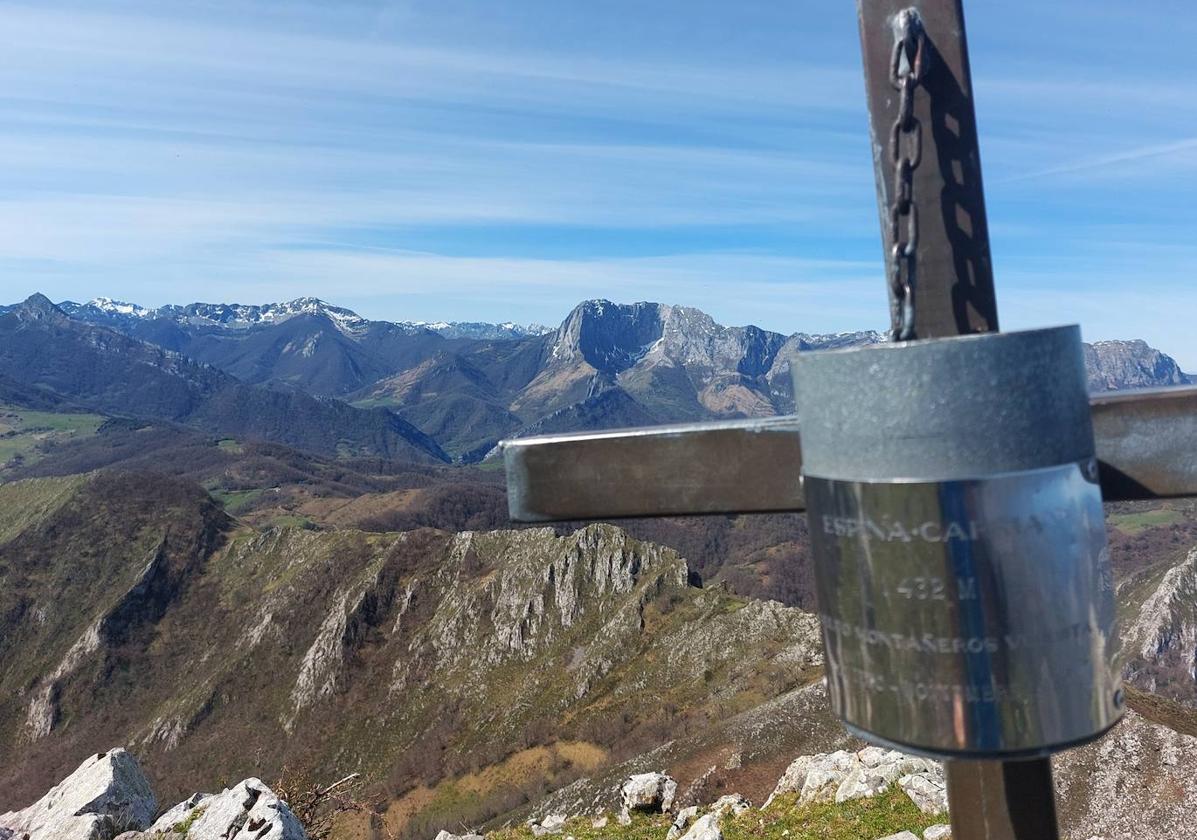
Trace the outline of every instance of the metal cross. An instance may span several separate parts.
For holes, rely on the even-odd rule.
[[[970,75],[961,0],[857,0],[894,339],[922,339],[994,331],[998,328]],[[683,514],[739,513],[804,510],[800,429],[792,416],[517,439],[504,443],[511,517],[527,522]],[[1094,395],[1090,402],[1103,499],[1110,501],[1197,495],[1197,387],[1179,387]],[[1058,836],[1049,759],[1025,761],[948,761],[947,774],[954,836],[967,840],[1055,840]]]

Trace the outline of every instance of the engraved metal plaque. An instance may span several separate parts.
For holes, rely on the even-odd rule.
[[[1037,753],[1084,741],[1106,730],[1121,715],[1117,675],[1108,665],[1114,612],[1111,575],[1095,461],[978,480],[892,484],[805,478],[812,538],[818,562],[817,584],[833,708],[848,725],[896,744],[939,753]]]
[[[1112,579],[1090,426],[1060,427],[1087,403],[1078,331],[1065,329],[948,339],[815,355],[794,366],[803,432],[804,479],[832,707],[850,728],[872,740],[944,757],[1007,757],[1043,755],[1097,737],[1118,721],[1123,708],[1119,677],[1113,662],[1116,643]],[[942,389],[944,366],[974,385],[953,397]],[[852,417],[842,407],[813,404],[846,393]]]

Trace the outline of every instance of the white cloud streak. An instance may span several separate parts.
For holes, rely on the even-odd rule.
[[[125,296],[150,304],[207,296],[259,300],[313,294],[378,308],[377,317],[555,320],[580,297],[652,298],[700,305],[727,322],[757,322],[780,331],[876,327],[885,310],[854,22],[830,11],[696,2],[679,9],[471,5],[469,0],[377,6],[244,2],[185,7],[94,3],[2,4],[7,39],[0,56],[0,153],[8,170],[0,189],[0,292],[10,301],[41,287],[56,297]],[[1197,96],[1184,78],[1154,78],[1147,64],[1080,54],[1029,65],[1009,50],[1026,33],[1001,31],[1004,10],[971,34],[1000,295],[1008,323],[1065,320],[1075,310],[1093,336],[1141,335],[1197,365],[1174,322],[1187,305],[1196,257],[1184,238],[1196,222],[1188,187],[1197,158]],[[1036,25],[1082,26],[1060,9],[1035,5]],[[574,254],[554,243],[567,227]],[[1126,313],[1133,303],[1151,316]]]

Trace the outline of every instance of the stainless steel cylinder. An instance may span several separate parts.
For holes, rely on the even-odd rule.
[[[850,728],[871,740],[942,757],[1012,757],[1042,755],[1095,738],[1117,722],[1123,706],[1114,656],[1116,637],[1113,595],[1079,331],[1075,326],[1023,332],[966,336],[800,355],[792,367],[802,438],[803,470],[832,707]]]

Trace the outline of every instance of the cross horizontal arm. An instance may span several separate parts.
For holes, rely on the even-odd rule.
[[[1101,481],[1103,496],[1106,500],[1124,500],[1197,495],[1197,386],[1107,392],[1090,399],[1098,457],[1101,464]]]
[[[503,442],[510,513],[513,520],[528,522],[633,516],[794,511],[806,508],[800,483],[801,451],[796,418],[791,416],[523,438]],[[1197,495],[1197,386],[1116,392],[1094,396],[1091,403],[1104,499],[1115,500]]]
[[[558,435],[504,441],[510,518],[526,522],[631,516],[804,510],[800,481],[801,458],[796,417],[769,418]]]

